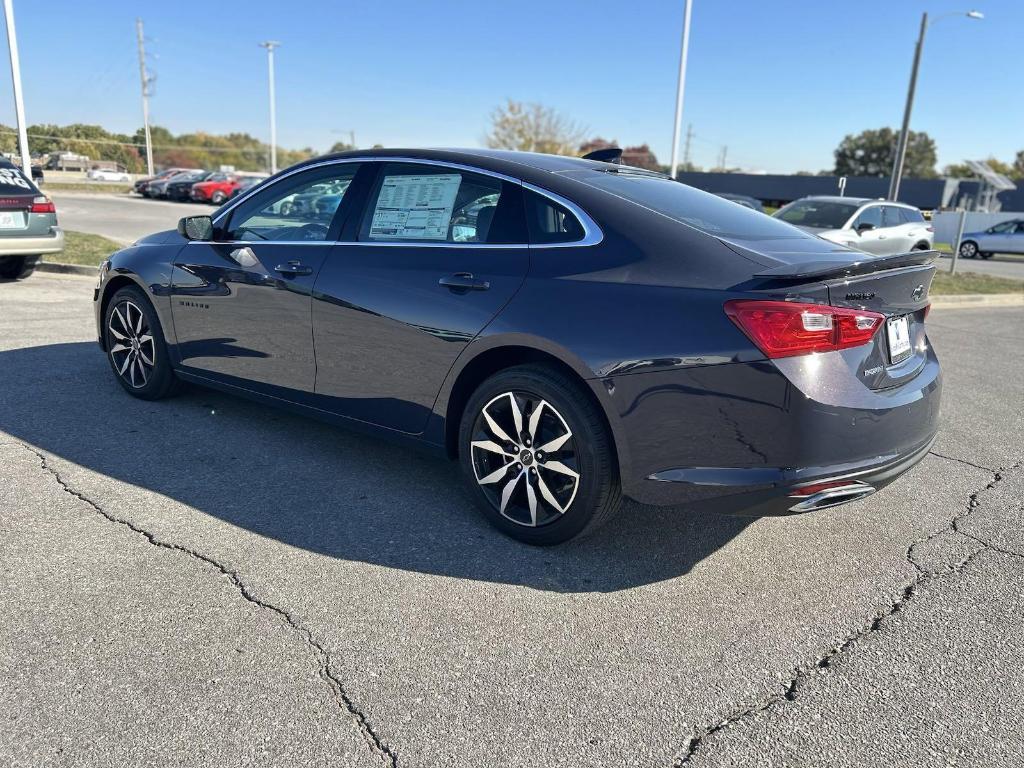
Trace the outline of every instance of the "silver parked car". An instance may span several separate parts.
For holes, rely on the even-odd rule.
[[[64,234],[58,226],[55,205],[23,173],[21,169],[3,160],[0,164],[0,279],[19,279],[30,275],[42,255],[60,252],[64,246]]]
[[[1024,254],[1024,219],[1000,222],[983,231],[977,232],[965,233],[961,239],[960,256],[964,258],[971,258],[980,257],[984,259],[990,259],[994,253],[1011,253]]]
[[[932,249],[934,234],[932,227],[917,208],[903,203],[862,198],[822,196],[803,198],[792,202],[777,211],[774,216],[829,241],[876,255],[889,255],[911,251]]]

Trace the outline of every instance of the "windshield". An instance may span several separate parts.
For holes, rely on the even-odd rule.
[[[665,177],[639,173],[619,172],[604,172],[591,175],[577,176],[578,180],[640,205],[714,236],[736,239],[771,239],[801,237],[802,233],[783,223],[764,214],[709,193],[694,188]]]
[[[798,226],[828,229],[841,229],[858,208],[860,204],[809,199],[795,201],[784,207],[774,214],[776,218]]]

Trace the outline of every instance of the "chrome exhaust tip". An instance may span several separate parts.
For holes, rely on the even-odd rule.
[[[805,512],[827,508],[854,501],[873,494],[876,490],[873,486],[861,482],[854,481],[845,483],[838,483],[809,494],[799,492],[791,494],[790,498],[801,500],[790,508],[789,512]],[[811,490],[822,485],[817,484],[806,489]]]

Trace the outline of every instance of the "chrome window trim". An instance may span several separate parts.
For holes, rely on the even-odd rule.
[[[330,165],[375,162],[409,163],[445,167],[491,177],[519,185],[536,193],[569,210],[579,221],[585,233],[581,239],[569,242],[531,244],[527,243],[503,244],[408,241],[276,241],[268,240],[246,241],[217,241],[218,244],[230,245],[234,244],[321,245],[328,243],[335,245],[375,246],[392,247],[432,247],[492,249],[526,248],[539,249],[574,247],[585,247],[599,244],[603,239],[603,232],[591,216],[575,203],[558,194],[511,176],[498,172],[448,161],[407,157],[385,157],[374,156],[331,159],[298,168],[284,173],[266,187],[255,186],[221,210],[213,220],[215,226],[235,208],[257,192],[261,192],[298,173]],[[188,241],[204,244],[208,241]]]

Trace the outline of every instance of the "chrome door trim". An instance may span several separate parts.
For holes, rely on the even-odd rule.
[[[567,209],[577,218],[584,230],[584,237],[573,242],[533,244],[525,243],[505,244],[429,242],[420,241],[398,242],[356,241],[189,241],[189,243],[209,244],[213,243],[229,245],[243,243],[247,245],[264,244],[287,245],[322,245],[327,244],[344,245],[396,247],[434,247],[500,249],[519,248],[539,249],[593,246],[603,241],[603,232],[593,218],[578,205],[562,196],[517,178],[498,172],[453,162],[407,157],[372,157],[338,158],[304,166],[283,173],[265,187],[257,185],[222,209],[213,220],[215,226],[237,206],[257,192],[261,192],[295,174],[319,167],[352,163],[381,162],[409,163],[444,167],[484,175],[517,184],[538,194]]]

